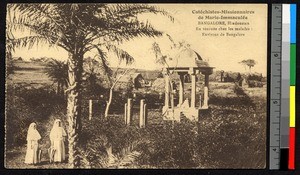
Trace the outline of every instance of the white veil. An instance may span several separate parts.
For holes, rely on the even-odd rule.
[[[36,123],[31,123],[29,126],[27,136],[27,141],[32,140],[40,140],[41,138],[40,134],[39,133],[36,129]]]
[[[63,128],[60,126],[58,125],[62,122],[61,121],[60,119],[56,119],[54,122],[53,126],[50,133],[50,140],[62,139],[64,135],[65,137],[66,135],[66,134]]]

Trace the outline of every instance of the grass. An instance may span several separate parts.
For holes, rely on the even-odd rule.
[[[88,121],[87,116],[87,102],[83,106],[83,127],[87,133],[83,134],[88,146],[82,150],[85,155],[85,161],[95,162],[86,167],[101,168],[106,162],[106,148],[110,138],[112,146],[114,156],[116,156],[123,151],[123,155],[119,155],[118,160],[126,159],[127,163],[123,164],[119,168],[209,168],[213,169],[218,168],[265,168],[266,160],[266,88],[247,88],[249,87],[238,88],[232,83],[223,83],[211,82],[210,85],[209,97],[210,109],[201,111],[198,125],[183,122],[172,125],[162,120],[160,109],[150,109],[148,115],[148,126],[145,130],[137,128],[138,122],[139,110],[135,109],[132,122],[133,126],[129,127],[124,127],[122,123],[123,117],[122,113],[124,104],[117,104],[113,105],[111,118],[115,118],[119,120],[112,123],[102,121],[103,111],[96,111],[92,121]],[[50,164],[48,160],[48,156],[46,151],[49,147],[49,135],[54,119],[59,118],[64,122],[64,126],[67,126],[65,111],[65,106],[59,105],[50,105],[48,110],[49,114],[46,115],[40,110],[34,114],[34,117],[41,115],[45,118],[38,121],[39,130],[42,136],[42,140],[41,149],[43,150],[42,163],[36,166],[24,164],[26,148],[26,144],[6,148],[5,168],[16,168],[67,168],[67,163],[54,164]],[[40,82],[51,83],[50,79],[45,78],[38,66],[34,69],[18,70],[12,78],[14,83],[24,83],[24,80],[29,82],[41,86]],[[24,106],[16,115],[23,113],[27,113],[31,110],[28,106]],[[136,145],[124,152],[124,149],[129,146],[128,143],[137,139]],[[122,109],[114,113],[114,108],[121,106]],[[33,98],[38,98],[33,96],[32,103],[35,104]],[[38,105],[43,103],[39,103],[34,107],[39,107]],[[121,102],[118,99],[115,103]],[[100,160],[105,162],[99,163]],[[185,162],[190,163],[183,165]],[[147,103],[151,103],[150,99]],[[196,126],[197,130],[193,130]],[[118,168],[114,165],[113,168]]]

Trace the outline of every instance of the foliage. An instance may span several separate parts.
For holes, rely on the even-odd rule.
[[[69,129],[69,133],[72,133],[69,139],[69,161],[70,167],[79,167],[79,162],[77,152],[77,139],[81,126],[80,118],[81,104],[81,88],[83,64],[83,57],[85,53],[96,48],[102,60],[105,59],[103,52],[105,48],[109,50],[113,49],[120,60],[131,60],[132,57],[125,51],[117,48],[117,44],[121,42],[130,40],[136,37],[154,37],[161,36],[163,33],[155,29],[147,22],[139,20],[138,15],[146,13],[161,14],[173,20],[173,18],[166,12],[154,6],[137,4],[108,4],[104,3],[102,4],[9,4],[7,7],[7,35],[12,36],[14,47],[23,46],[33,47],[34,45],[47,44],[51,46],[55,45],[60,47],[67,51],[69,55],[68,61],[69,75],[68,102]],[[26,31],[30,33],[28,36],[21,36],[15,37],[14,34],[20,32]]]
[[[263,87],[264,84],[260,81],[252,80],[248,80],[248,87],[252,88],[255,87]]]
[[[27,130],[30,123],[37,122],[38,128],[41,133],[45,132],[45,127],[38,125],[46,121],[47,121],[55,106],[63,104],[63,99],[56,95],[55,92],[48,87],[40,88],[35,88],[27,89],[22,86],[18,86],[8,85],[7,90],[6,97],[6,146],[21,146],[26,143]]]
[[[83,126],[80,145],[82,167],[87,168],[105,168],[110,167],[109,159],[108,148],[112,146],[112,152],[117,160],[121,162],[133,156],[135,161],[135,166],[139,168],[257,168],[265,168],[265,163],[266,149],[265,145],[266,141],[266,99],[260,95],[250,98],[240,87],[236,87],[230,90],[240,88],[234,92],[239,94],[233,97],[223,96],[216,94],[209,97],[210,109],[205,111],[201,111],[199,124],[184,120],[180,123],[174,123],[164,122],[159,124],[153,122],[154,118],[161,118],[161,112],[154,113],[149,111],[149,123],[153,123],[142,129],[136,127],[136,121],[132,122],[133,126],[124,126],[123,115],[110,116],[106,121],[101,113],[96,113],[91,122],[87,118],[83,118]],[[53,122],[49,121],[61,117],[62,121],[67,122],[63,112],[65,108],[57,108],[57,106],[64,106],[64,100],[58,101],[54,91],[49,90],[48,88],[36,89],[26,89],[23,87],[9,87],[8,90],[6,123],[6,140],[8,147],[18,145],[23,146],[26,142],[26,137],[28,126],[33,121],[38,122],[38,128],[44,139],[48,140],[47,133],[47,128],[51,127]],[[113,108],[118,109],[123,102],[120,94],[118,94]],[[229,89],[232,83],[220,83],[221,87],[209,86],[212,88]],[[133,147],[130,151],[124,154],[124,149],[128,147]],[[149,99],[153,99],[154,94],[149,94]],[[88,116],[87,111],[84,111],[83,116]],[[152,101],[146,101],[149,106]],[[140,93],[136,98],[140,98]],[[133,154],[138,152],[141,154]]]
[[[196,125],[189,121],[184,121],[180,123],[175,123],[174,125],[170,123],[166,123],[160,127],[150,127],[146,128],[146,135],[145,142],[139,145],[139,149],[142,153],[139,162],[142,165],[150,165],[159,168],[191,168],[197,166],[196,154],[197,148],[197,129]]]
[[[13,50],[14,52],[14,44],[11,38],[6,34],[6,49],[5,53],[6,67],[6,75],[9,76],[9,75],[14,73],[15,67],[13,63],[12,52]]]
[[[46,68],[46,74],[52,79],[55,84],[56,82],[58,86],[57,91],[58,95],[59,94],[63,93],[64,89],[64,87],[67,87],[68,83],[68,66],[65,62],[53,59],[51,61],[47,63]]]
[[[251,68],[255,66],[256,65],[256,61],[252,59],[246,59],[244,60],[243,60],[240,62],[239,63],[245,66],[248,66],[250,72],[251,72]]]
[[[166,12],[154,6],[137,4],[69,4],[55,4],[9,4],[7,7],[7,35],[12,36],[14,41],[14,47],[23,47],[27,46],[30,48],[35,45],[44,44],[52,46],[55,45],[60,47],[67,51],[69,55],[68,61],[69,75],[67,92],[69,92],[68,97],[68,103],[69,129],[69,133],[72,133],[69,138],[69,161],[70,167],[79,167],[79,160],[77,154],[77,138],[80,133],[81,124],[80,120],[81,108],[81,94],[80,92],[82,79],[83,61],[83,57],[86,52],[96,49],[102,60],[106,59],[103,49],[112,50],[120,60],[131,60],[132,58],[127,52],[117,47],[117,43],[130,40],[136,37],[152,37],[161,36],[163,33],[155,29],[147,22],[140,21],[137,15],[146,13],[161,14],[173,20],[173,18]],[[13,37],[16,32],[23,32],[28,31],[31,35]]]
[[[90,57],[88,57],[84,59],[83,68],[83,78],[84,88],[88,93],[93,94],[97,94],[98,90],[99,89],[103,89],[99,83],[96,82],[99,82],[99,79],[102,83],[102,80],[106,77],[102,75],[106,73],[101,64],[97,59],[94,59]]]
[[[81,142],[80,146],[84,155],[88,161],[91,166],[96,168],[108,166],[108,154],[107,149],[112,146],[114,154],[122,156],[121,153],[124,148],[130,146],[130,144],[140,138],[141,136],[137,128],[133,126],[127,127],[124,124],[123,119],[115,117],[111,117],[107,119],[102,118],[104,117],[96,116],[92,121],[86,120],[83,121],[83,126]]]
[[[249,74],[247,78],[248,82],[249,80],[262,81],[263,76],[261,75],[263,74]]]
[[[155,55],[155,60],[157,64],[169,67],[168,62],[173,59],[174,59],[174,54],[177,54],[177,52],[183,49],[189,48],[191,46],[185,41],[183,41],[175,42],[169,34],[166,34],[166,38],[167,36],[171,43],[171,47],[170,51],[163,51],[160,45],[156,42],[153,43],[151,49],[151,50]],[[169,72],[168,74],[170,74]],[[166,53],[168,54],[165,54]]]
[[[264,83],[262,82],[263,78],[262,74],[249,74],[247,77],[247,82],[249,87],[263,87]]]
[[[6,68],[5,66],[6,70],[6,75],[8,76],[14,73],[15,69],[15,64],[14,66],[13,60],[11,54],[6,52]]]
[[[14,47],[23,46],[27,46],[32,47],[36,44],[43,44],[56,45],[64,49],[69,52],[74,52],[76,42],[81,44],[81,52],[85,53],[92,49],[96,49],[99,53],[101,60],[105,58],[104,50],[110,51],[116,54],[120,60],[132,61],[133,59],[127,52],[117,47],[118,43],[130,40],[136,37],[148,37],[161,36],[163,33],[155,29],[146,21],[139,21],[138,16],[145,13],[151,13],[164,15],[173,21],[173,17],[163,10],[151,5],[133,4],[18,4],[8,6],[7,30],[8,35],[13,37]],[[14,31],[29,31],[31,35],[18,37],[13,35]],[[21,16],[14,12],[21,12]]]

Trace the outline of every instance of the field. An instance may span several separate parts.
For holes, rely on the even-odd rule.
[[[17,61],[14,63],[16,67],[14,74],[9,76],[7,79],[7,82],[11,84],[21,84],[25,86],[40,87],[42,87],[46,85],[52,85],[53,83],[50,78],[46,75],[45,70],[45,63],[41,62],[34,62],[36,63],[30,62],[21,61]]]
[[[87,115],[88,97],[84,96],[83,113],[83,126],[81,142],[81,152],[83,168],[208,168],[212,169],[219,168],[247,168],[256,169],[265,168],[266,146],[266,88],[255,88],[239,87],[232,83],[210,82],[209,99],[210,108],[200,112],[199,123],[184,120],[180,123],[163,121],[161,115],[161,109],[154,107],[149,110],[147,127],[141,129],[137,127],[138,119],[138,110],[134,111],[132,126],[124,126],[122,110],[115,110],[115,106],[124,106],[123,101],[115,100],[108,120],[103,120],[103,108],[99,107],[95,112],[93,119],[89,121]],[[65,113],[66,105],[64,99],[58,96],[49,88],[40,88],[46,84],[51,85],[51,81],[43,72],[43,67],[39,65],[35,66],[23,63],[8,83],[8,86],[21,84],[22,86],[12,88],[8,91],[6,125],[7,123],[7,134],[5,168],[67,168],[67,163],[55,164],[49,164],[46,151],[49,146],[49,133],[55,118],[61,118],[65,126],[67,126]],[[42,136],[41,147],[43,151],[42,165],[32,166],[24,164],[26,145],[25,139],[28,125],[33,121],[37,122],[39,130]],[[31,84],[32,89],[21,88],[24,84]],[[146,100],[151,104],[151,99]]]

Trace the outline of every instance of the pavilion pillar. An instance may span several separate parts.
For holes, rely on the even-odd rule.
[[[182,74],[180,74],[179,90],[179,102],[178,106],[182,105],[184,97],[184,75]]]
[[[208,87],[209,85],[209,75],[207,74],[205,74],[205,86]]]
[[[209,108],[208,107],[208,88],[206,85],[204,88],[204,95],[203,104],[202,108],[205,109]]]
[[[208,93],[209,79],[209,75],[207,74],[205,74],[205,82],[204,86],[205,84],[204,89],[204,95],[203,104],[202,108],[207,109],[208,107]]]
[[[165,77],[165,105],[164,103],[165,109],[168,109],[169,108],[169,104],[170,92],[169,77],[170,76],[166,74]]]
[[[194,73],[192,74],[191,75],[191,87],[192,85],[191,90],[191,108],[195,108],[195,104],[196,100],[195,101],[196,97],[196,77]]]

